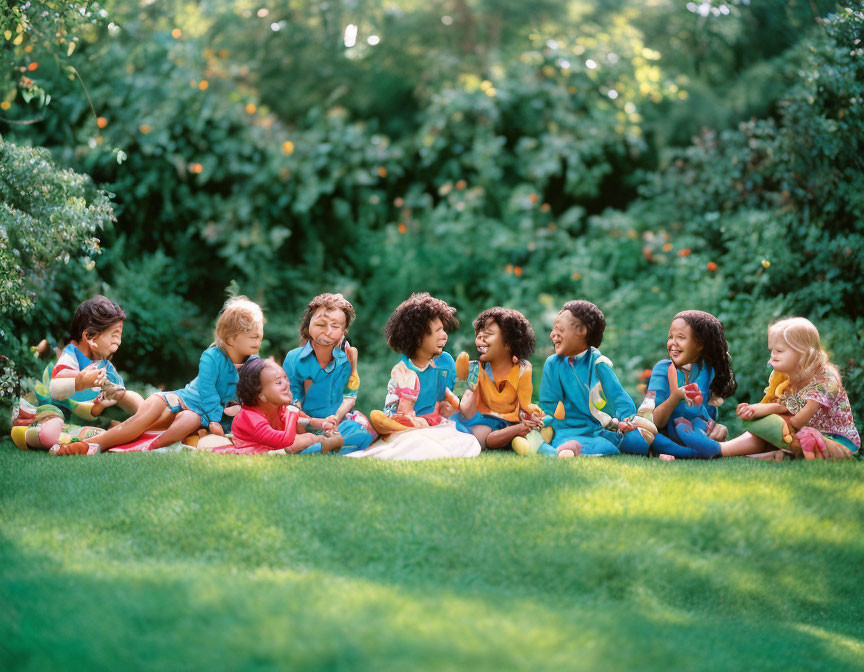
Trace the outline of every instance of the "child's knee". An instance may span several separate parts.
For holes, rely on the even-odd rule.
[[[632,454],[644,455],[648,455],[650,447],[648,443],[639,431],[636,430],[625,433],[620,445],[620,452]]]

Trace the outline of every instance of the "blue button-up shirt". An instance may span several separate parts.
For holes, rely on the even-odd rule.
[[[293,349],[285,357],[283,368],[288,376],[294,402],[301,406],[304,412],[313,417],[324,418],[336,413],[345,398],[356,398],[357,390],[349,390],[347,385],[351,374],[351,365],[344,350],[338,347],[333,349],[333,358],[326,367],[321,368],[311,343],[307,342],[304,346]],[[306,381],[312,381],[307,389]]]

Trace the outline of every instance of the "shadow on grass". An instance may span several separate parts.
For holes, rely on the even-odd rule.
[[[9,536],[4,552],[5,586],[15,585],[15,576],[33,576],[34,586],[54,574],[55,592],[70,601],[69,616],[88,609],[90,594],[126,623],[124,592],[161,595],[172,610],[199,620],[205,608],[186,593],[211,592],[213,609],[238,611],[237,622],[221,624],[230,631],[260,621],[254,603],[261,602],[265,621],[281,618],[280,601],[306,600],[316,625],[302,637],[321,637],[331,617],[345,629],[346,654],[400,661],[404,655],[430,655],[416,630],[435,623],[434,645],[467,662],[513,649],[510,640],[548,653],[580,644],[580,660],[651,664],[626,658],[634,646],[657,650],[658,663],[692,655],[694,664],[706,669],[694,636],[715,652],[723,638],[737,641],[741,652],[730,652],[729,666],[761,656],[768,642],[800,660],[843,665],[860,649],[862,613],[860,495],[843,488],[859,481],[857,472],[831,465],[824,471],[746,463],[674,465],[674,471],[653,460],[559,462],[509,459],[505,456],[427,464],[360,463],[334,458],[283,459],[202,455],[138,455],[63,462],[24,454],[2,457],[4,528]],[[454,630],[483,632],[485,646],[462,649],[450,640]],[[368,622],[392,631],[385,637],[374,626],[360,632],[388,643],[381,649],[367,647],[350,630]],[[36,599],[14,598],[33,619],[40,611]],[[67,573],[56,574],[57,559],[77,558]],[[330,656],[317,642],[309,651],[316,661]],[[830,496],[831,506],[820,511],[812,496]],[[407,605],[413,605],[416,622],[403,616]],[[447,615],[453,610],[464,613],[452,624]],[[174,615],[166,621],[183,629]]]

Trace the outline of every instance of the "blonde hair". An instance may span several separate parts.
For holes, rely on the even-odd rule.
[[[220,348],[225,349],[228,340],[239,334],[247,332],[258,326],[263,327],[264,321],[263,313],[259,305],[242,295],[229,298],[224,305],[217,320],[214,335],[214,342]]]
[[[780,320],[769,326],[768,333],[769,344],[772,338],[777,338],[781,340],[793,350],[801,355],[798,372],[792,376],[793,382],[798,387],[807,384],[819,375],[835,377],[839,383],[840,377],[838,369],[830,363],[827,352],[823,349],[818,331],[814,324],[805,318],[801,317],[793,317]]]

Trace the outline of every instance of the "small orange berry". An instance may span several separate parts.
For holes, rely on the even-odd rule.
[[[718,267],[718,265],[714,262],[712,261],[707,263],[707,270],[711,272],[717,271]]]
[[[538,195],[536,193],[532,193],[529,197],[529,199],[532,204],[536,204],[539,199]]]
[[[382,178],[386,178],[387,176],[387,171],[386,167],[382,166],[380,166],[377,170],[378,175]]]
[[[401,197],[397,197],[394,201],[393,203],[395,207],[400,208],[404,206],[404,199]]]
[[[39,66],[38,62],[31,62],[28,66],[28,70],[32,72],[36,70]]]
[[[28,45],[24,47],[24,52],[29,54],[30,53],[33,51],[33,47],[32,45]]]
[[[106,118],[101,116],[97,118],[96,122],[99,129],[103,129],[107,126],[108,122]]]
[[[576,272],[574,272],[571,276],[572,280],[576,281],[580,279],[582,277],[580,273]]]
[[[189,167],[189,171],[194,174],[200,174],[203,170],[203,165],[200,163],[195,162],[197,163],[192,163]]]
[[[543,212],[549,212],[552,206],[548,203],[543,203],[540,209]]]
[[[523,273],[523,270],[521,266],[515,266],[513,270],[513,272],[517,277],[521,277]]]
[[[152,127],[148,124],[144,123],[146,124],[141,124],[139,127],[139,131],[144,135],[148,134],[152,131]]]
[[[464,180],[458,180],[455,186],[457,190],[464,190],[467,186],[467,182]]]
[[[198,84],[198,88],[203,91],[207,90],[209,86],[209,82],[207,80],[203,80]]]
[[[253,115],[255,114],[257,110],[257,106],[253,103],[248,103],[245,107],[246,114]]]
[[[508,274],[512,274],[513,272],[513,266],[512,264],[508,264],[505,269]]]
[[[172,37],[175,39],[179,39],[182,35],[182,30],[178,28],[174,28],[171,32]]]
[[[673,246],[672,244],[667,242],[662,247],[663,251],[665,251],[667,252],[672,250]]]
[[[294,151],[295,147],[293,141],[288,140],[283,143],[282,148],[283,152],[287,155],[291,155]]]
[[[398,230],[400,234],[405,234],[407,231],[407,227],[404,223],[400,223],[398,226]]]
[[[4,110],[8,110],[12,107],[11,102],[7,101],[4,101],[0,102],[0,109]]]
[[[679,250],[678,255],[678,256],[683,258],[691,254],[691,250],[687,248],[686,248]]]

